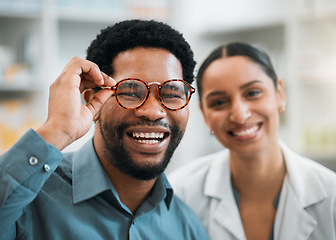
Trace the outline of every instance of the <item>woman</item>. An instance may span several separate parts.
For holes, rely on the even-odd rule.
[[[319,240],[336,239],[336,174],[311,160],[302,157],[289,150],[278,138],[279,115],[285,111],[286,99],[283,82],[277,77],[269,58],[266,53],[246,43],[232,43],[214,50],[200,67],[197,78],[198,91],[200,99],[200,106],[205,121],[211,132],[226,149],[195,161],[177,170],[169,176],[176,193],[200,216],[208,231],[211,239],[236,239],[261,240],[265,239],[286,240],[312,239]]]

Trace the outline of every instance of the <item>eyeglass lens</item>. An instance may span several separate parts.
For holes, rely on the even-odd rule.
[[[119,103],[124,107],[133,109],[138,107],[142,105],[146,101],[148,92],[146,84],[141,81],[131,79],[133,80],[125,80],[121,82],[118,86],[116,90],[116,96]],[[188,102],[191,94],[189,86],[182,81],[178,80],[174,80],[172,81],[168,81],[163,84],[159,90],[160,99],[163,105],[169,109],[175,110],[184,107]]]

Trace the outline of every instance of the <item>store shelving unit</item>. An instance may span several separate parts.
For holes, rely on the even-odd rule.
[[[29,7],[24,10],[16,5],[14,10],[10,5],[3,1],[0,6],[0,101],[0,152],[8,148],[29,126],[34,127],[38,121],[38,116],[34,115],[35,113],[33,106],[37,101],[40,88],[38,83],[40,82],[41,73],[38,67],[42,56],[42,49],[37,46],[42,46],[41,37],[41,25],[42,21],[40,4]]]
[[[27,1],[17,0],[5,0],[0,2],[0,153],[8,149],[27,129],[39,126],[46,118],[47,111],[48,89],[51,83],[55,80],[69,60],[75,56],[85,58],[86,50],[90,43],[102,29],[119,21],[131,18],[155,18],[159,12],[163,17],[159,20],[169,21],[171,9],[171,1],[165,0],[154,1],[150,0],[145,1],[127,0],[100,0],[96,1],[86,0],[31,0]],[[167,15],[162,15],[163,11]]]

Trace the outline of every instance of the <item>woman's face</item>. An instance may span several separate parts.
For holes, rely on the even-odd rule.
[[[278,79],[278,86],[276,90],[270,77],[264,73],[260,65],[254,62],[247,57],[241,56],[234,56],[219,59],[210,64],[203,74],[202,87],[203,91],[201,99],[201,108],[206,123],[210,129],[221,143],[230,150],[240,154],[248,154],[248,155],[269,149],[273,144],[277,144],[278,140],[277,132],[279,125],[279,108],[284,107],[285,101],[285,96],[282,81]]]

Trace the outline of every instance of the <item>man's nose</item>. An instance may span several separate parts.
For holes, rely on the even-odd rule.
[[[233,101],[232,106],[230,111],[229,120],[232,122],[240,124],[243,124],[250,118],[251,114],[250,108],[248,103],[247,103],[243,101],[239,100],[234,102]]]
[[[145,103],[139,108],[134,110],[135,115],[140,118],[144,118],[153,121],[166,117],[167,109],[165,109],[158,98],[158,95],[156,91],[151,91]]]

